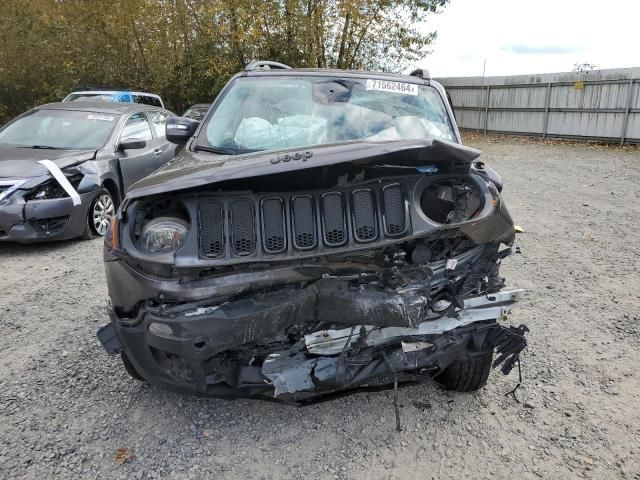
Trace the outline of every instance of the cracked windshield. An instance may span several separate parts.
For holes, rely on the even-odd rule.
[[[379,142],[414,139],[435,139],[455,141],[455,137],[442,100],[435,88],[397,81],[370,79],[285,78],[271,79],[253,78],[238,78],[226,94],[200,135],[198,147],[211,148],[230,154],[356,141]]]

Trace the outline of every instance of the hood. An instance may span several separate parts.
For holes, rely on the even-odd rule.
[[[22,179],[36,177],[49,174],[48,168],[38,163],[39,160],[52,160],[58,167],[62,169],[94,158],[96,153],[94,150],[64,150],[24,148],[2,145],[0,148],[0,178]]]
[[[224,181],[269,175],[275,175],[293,171],[347,163],[359,165],[388,165],[414,167],[434,166],[452,171],[468,171],[472,161],[482,153],[478,150],[458,144],[439,140],[411,140],[380,143],[360,142],[347,143],[236,155],[220,155],[204,152],[191,152],[186,149],[177,157],[164,167],[132,186],[127,195],[130,199],[213,184]]]

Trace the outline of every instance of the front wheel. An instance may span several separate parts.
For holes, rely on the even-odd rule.
[[[102,188],[91,203],[87,215],[87,219],[85,229],[82,235],[83,239],[92,239],[97,237],[101,237],[105,235],[113,217],[116,212],[116,205],[108,189]]]
[[[489,348],[485,346],[484,349],[468,359],[454,361],[438,375],[434,378],[441,386],[447,390],[462,392],[471,392],[476,391],[485,386],[492,366],[493,354],[493,348]]]

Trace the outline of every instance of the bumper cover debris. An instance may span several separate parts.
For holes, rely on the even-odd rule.
[[[242,300],[215,307],[194,307],[162,313],[149,307],[143,308],[135,319],[121,319],[111,310],[112,322],[98,332],[98,337],[108,353],[113,354],[124,349],[137,352],[132,361],[142,376],[171,389],[227,398],[256,397],[296,400],[315,394],[355,388],[382,381],[397,372],[429,377],[443,370],[455,360],[481,354],[488,347],[497,350],[494,366],[503,365],[503,373],[509,373],[519,354],[526,346],[525,327],[504,327],[496,321],[505,318],[521,298],[524,290],[511,290],[466,298],[463,306],[450,309],[441,302],[437,307],[448,311],[446,316],[428,309],[423,320],[413,326],[386,326],[358,323],[364,319],[376,319],[376,315],[362,315],[361,306],[342,304],[341,322],[348,324],[348,317],[357,322],[345,329],[321,329],[303,336],[296,343],[287,342],[281,333],[301,319],[311,320],[321,307],[322,287],[310,291],[301,291],[296,298],[290,290],[273,292],[261,299]],[[403,304],[404,319],[412,317]]]

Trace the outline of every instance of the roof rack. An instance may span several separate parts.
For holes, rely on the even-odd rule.
[[[430,73],[428,70],[424,69],[414,69],[410,74],[410,76],[413,76],[421,78],[425,80],[430,80]]]
[[[247,71],[260,70],[283,69],[291,69],[291,67],[287,65],[278,62],[257,60],[253,60],[247,64],[244,70]]]

